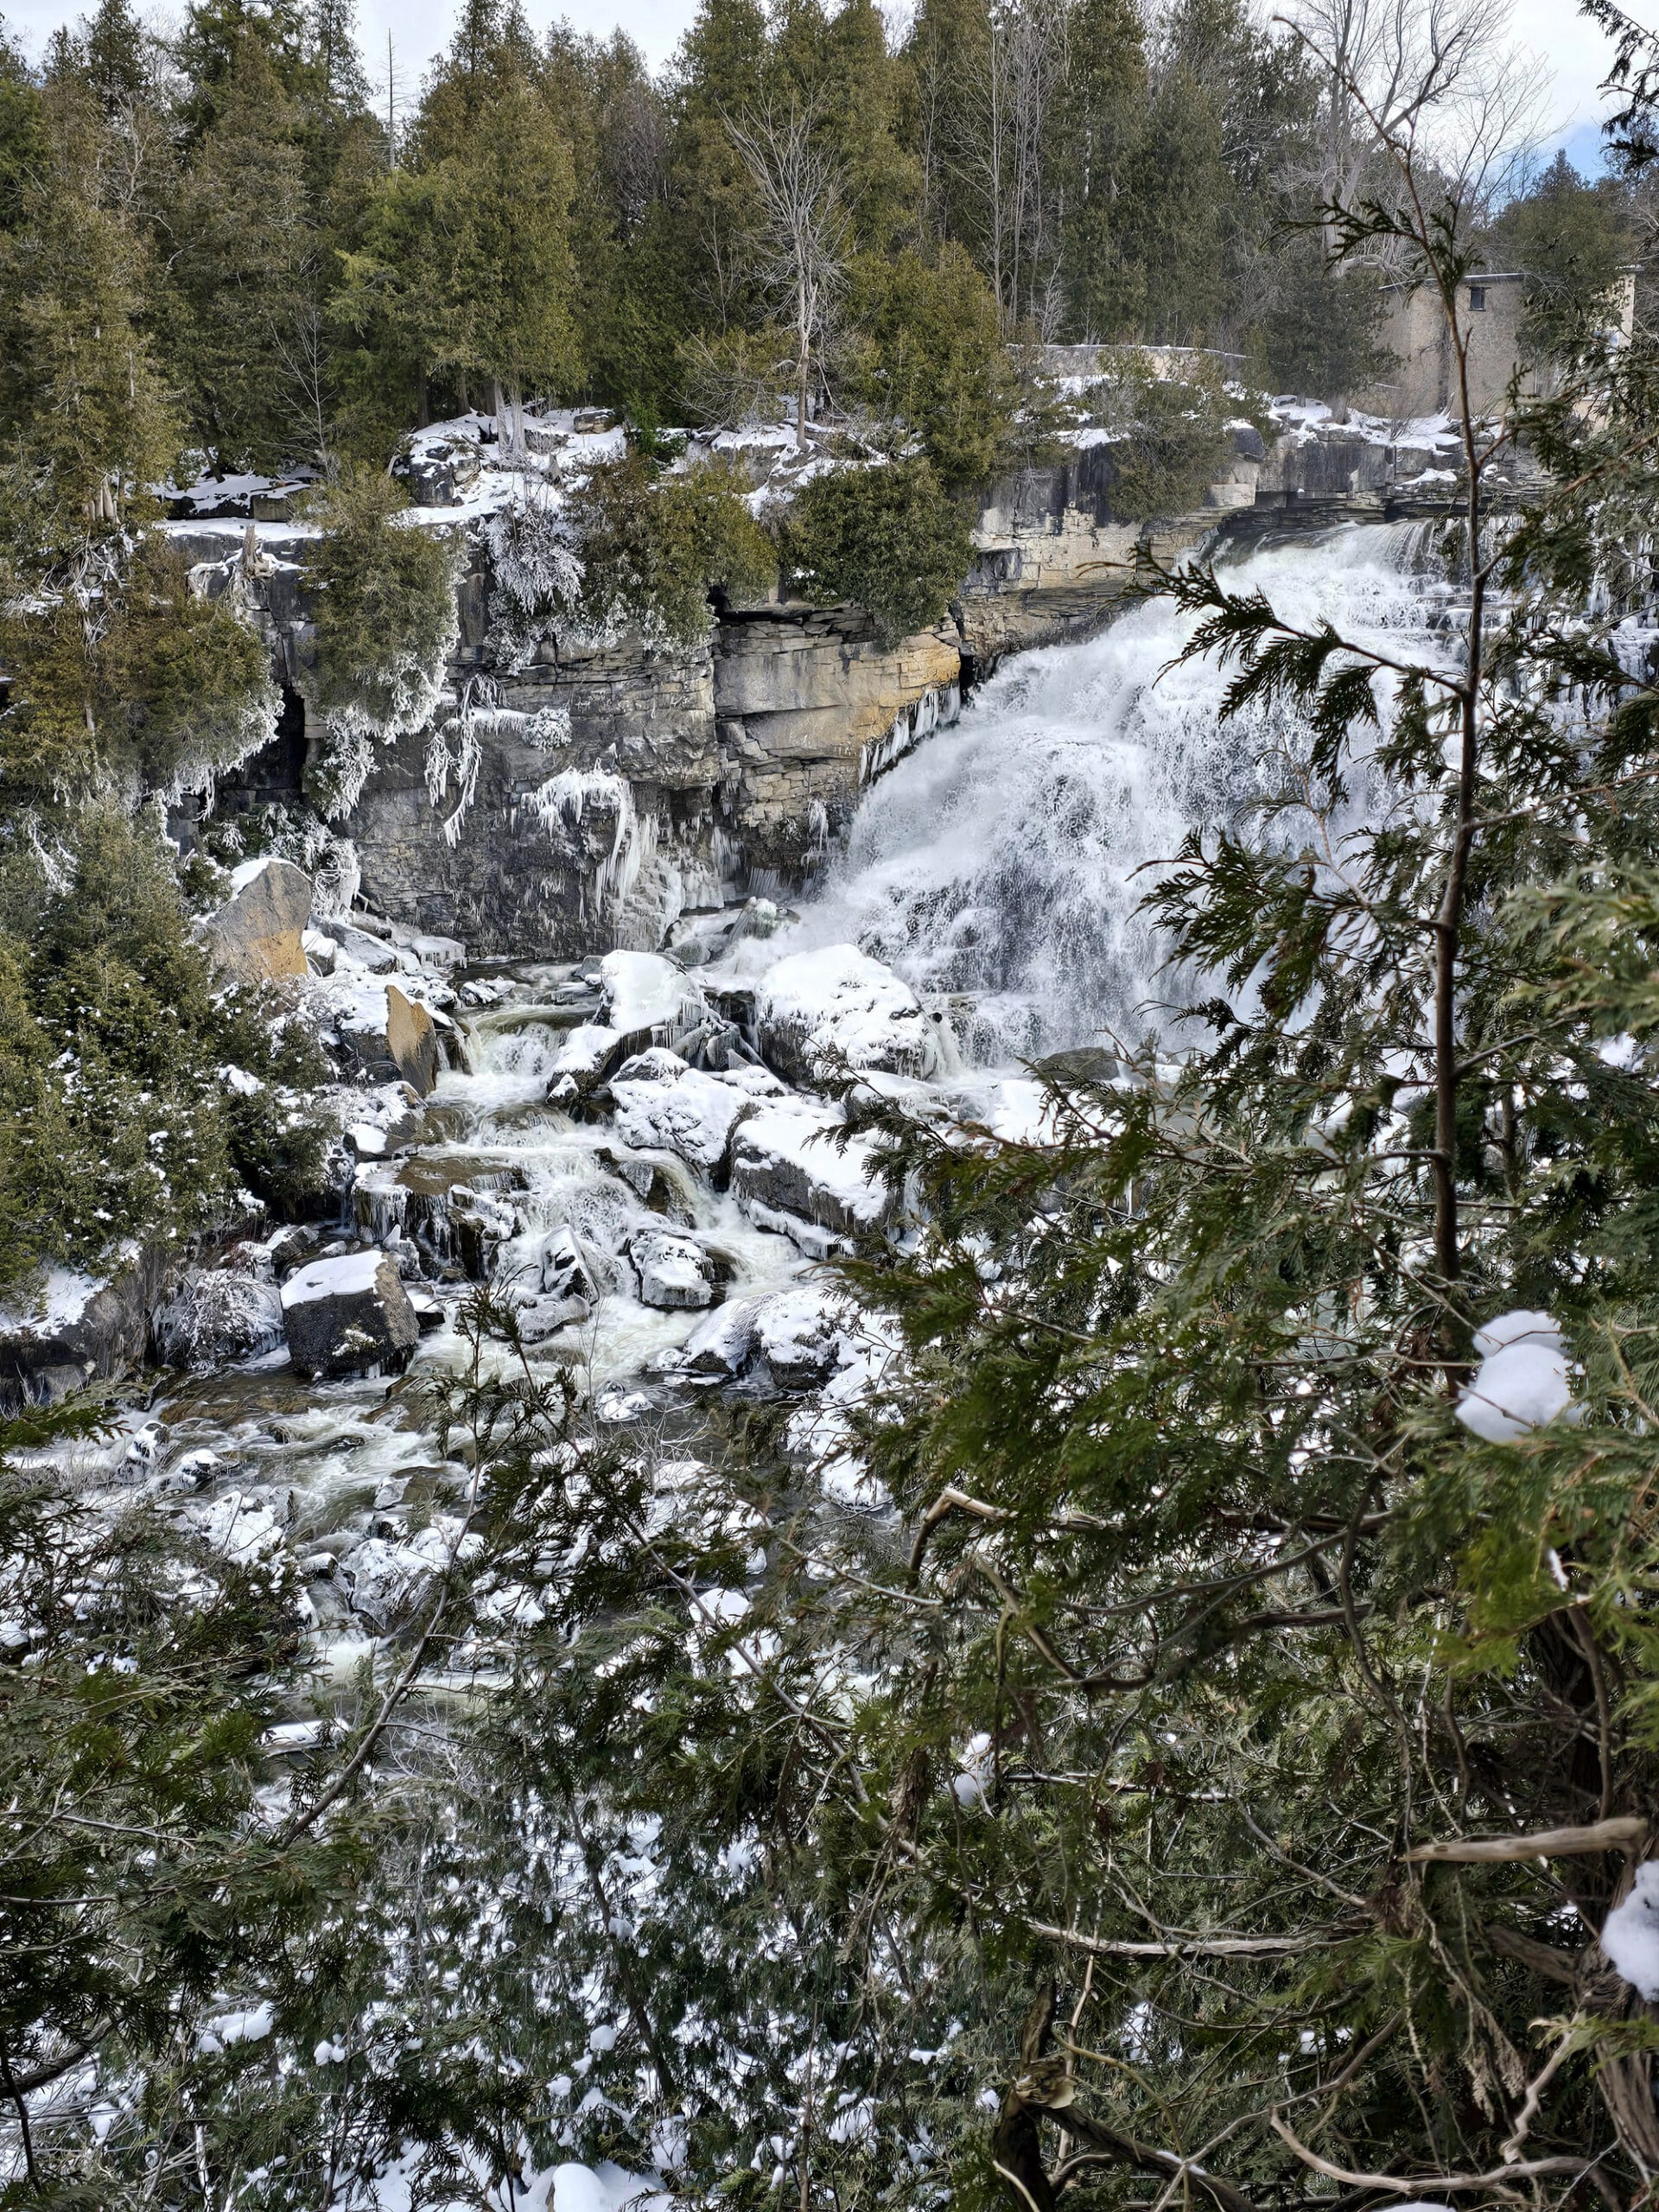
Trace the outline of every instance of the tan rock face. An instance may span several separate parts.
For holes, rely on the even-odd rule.
[[[311,912],[312,880],[303,870],[286,861],[270,860],[207,925],[206,940],[213,967],[224,981],[252,985],[282,976],[305,977],[308,970],[301,938]]]
[[[396,985],[387,985],[387,1048],[405,1081],[423,1098],[432,1091],[446,1063],[431,1015],[423,1005],[410,1000]]]

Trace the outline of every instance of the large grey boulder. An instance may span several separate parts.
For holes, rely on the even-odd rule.
[[[54,1270],[44,1281],[38,1299],[17,1309],[0,1309],[0,1415],[11,1416],[31,1406],[55,1404],[93,1381],[119,1376],[143,1360],[149,1344],[150,1312],[162,1294],[169,1259],[166,1247],[159,1243],[138,1250],[106,1281],[79,1276],[68,1270]]]
[[[232,983],[254,984],[280,977],[303,977],[309,972],[302,939],[310,915],[313,891],[311,877],[292,863],[277,858],[246,863],[232,873],[233,896],[206,925],[205,940],[213,968],[223,979]]]
[[[891,1210],[891,1194],[874,1173],[879,1160],[873,1139],[866,1135],[843,1136],[842,1109],[830,1103],[787,1096],[764,1103],[733,1132],[730,1187],[744,1213],[759,1226],[781,1230],[813,1257],[823,1257],[860,1233],[880,1226]]]
[[[371,1250],[313,1262],[287,1280],[281,1291],[283,1319],[293,1368],[304,1379],[400,1373],[407,1364],[420,1335],[418,1321],[393,1259],[383,1251]]]
[[[937,1074],[943,1060],[938,1028],[910,988],[894,972],[850,944],[787,956],[767,972],[757,993],[755,1010],[760,1047],[768,1063],[791,1082],[811,1084],[842,1070],[889,1072],[918,1078]]]

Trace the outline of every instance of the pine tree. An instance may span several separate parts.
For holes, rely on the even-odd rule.
[[[499,431],[507,453],[523,451],[522,397],[526,386],[552,394],[574,385],[579,374],[579,351],[572,313],[575,289],[568,227],[575,181],[569,151],[537,88],[522,82],[503,89],[480,116],[463,149],[446,157],[439,169],[440,203],[452,257],[446,271],[446,302],[467,311],[463,353],[453,365],[491,380]]]
[[[213,113],[179,188],[174,218],[180,245],[172,274],[178,313],[170,350],[199,438],[214,453],[221,470],[276,469],[315,448],[316,378],[309,345],[318,271],[304,175],[303,121],[264,43],[245,36],[213,82]]]

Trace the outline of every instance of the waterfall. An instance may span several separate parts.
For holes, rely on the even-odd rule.
[[[1158,933],[1139,910],[1160,862],[1174,857],[1192,829],[1211,832],[1248,821],[1252,802],[1279,797],[1294,772],[1304,732],[1292,712],[1256,710],[1223,726],[1218,712],[1228,675],[1211,663],[1169,666],[1194,626],[1166,599],[1137,605],[1090,641],[1024,653],[984,684],[954,725],[930,735],[870,789],[818,894],[778,950],[855,942],[925,993],[963,995],[956,1024],[975,1060],[990,1065],[1113,1036],[1135,1039],[1167,1026],[1158,1007],[1181,995]],[[1421,563],[1421,526],[1367,524],[1258,548],[1226,565],[1229,589],[1263,592],[1281,613],[1301,625],[1328,618],[1342,633],[1413,658],[1439,657],[1433,636],[1448,588]],[[1303,840],[1312,823],[1284,816],[1262,834]],[[1361,788],[1352,795],[1351,827],[1370,817],[1377,796]]]

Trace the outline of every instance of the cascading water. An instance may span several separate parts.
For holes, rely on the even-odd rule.
[[[811,1267],[825,1220],[810,1192],[821,1185],[836,1220],[871,1194],[856,1155],[833,1142],[839,1109],[745,1063],[696,1073],[669,1051],[645,1057],[645,1075],[683,1102],[655,1122],[636,1071],[637,1113],[612,1091],[557,1104],[549,1094],[573,1034],[598,1039],[599,985],[568,964],[528,963],[453,982],[467,1055],[413,1117],[397,1091],[380,1098],[380,1123],[353,1127],[359,1159],[349,1221],[271,1238],[269,1261],[283,1276],[314,1251],[378,1243],[427,1298],[428,1327],[410,1376],[307,1382],[278,1349],[136,1399],[87,1483],[155,1483],[220,1548],[285,1547],[303,1565],[321,1655],[360,1656],[431,1571],[430,1546],[467,1472],[442,1459],[420,1388],[465,1357],[456,1322],[467,1278],[512,1298],[535,1353],[582,1376],[597,1420],[694,1426],[699,1378],[753,1370],[681,1362],[704,1309],[646,1291],[645,1272],[703,1257],[720,1289],[707,1313],[741,1361],[765,1346],[760,1388],[816,1376],[823,1394],[790,1430],[804,1451],[823,1449],[880,1343],[840,1345]],[[1014,1135],[1041,1127],[1043,1096],[1010,1062],[1146,1026],[1147,1001],[1175,994],[1157,936],[1140,912],[1147,866],[1174,855],[1192,828],[1211,832],[1282,789],[1306,735],[1291,712],[1219,725],[1224,673],[1209,665],[1169,668],[1189,632],[1167,602],[1145,603],[1090,642],[1021,656],[984,687],[955,729],[936,730],[872,788],[824,885],[784,934],[741,938],[713,966],[738,983],[791,952],[856,940],[926,992],[960,995],[973,1014],[954,1022],[983,1073],[945,1086],[974,1116]],[[1416,556],[1416,532],[1370,525],[1259,550],[1230,565],[1235,591],[1262,590],[1285,616],[1427,659],[1449,587]],[[1375,819],[1377,793],[1355,791],[1349,826]],[[617,1044],[648,1017],[613,1008]],[[736,1156],[746,1146],[760,1166],[745,1184]],[[843,1494],[866,1503],[850,1460]]]
[[[1228,675],[1211,662],[1170,667],[1195,626],[1165,599],[1136,607],[1092,641],[1023,654],[984,685],[955,728],[938,733],[887,773],[864,799],[844,850],[794,929],[769,951],[854,942],[897,969],[919,992],[969,995],[974,1011],[958,1024],[971,1058],[988,1065],[1098,1039],[1144,1034],[1158,1003],[1178,995],[1158,933],[1140,910],[1157,863],[1174,857],[1187,835],[1238,823],[1252,803],[1281,794],[1305,734],[1292,710],[1253,711],[1224,726],[1218,715]],[[1262,591],[1281,615],[1301,626],[1329,620],[1344,635],[1419,659],[1429,655],[1444,587],[1418,567],[1421,525],[1357,525],[1255,550],[1225,567],[1230,591]],[[1305,835],[1306,817],[1281,822],[1278,835]],[[1350,820],[1366,817],[1368,793],[1355,791]]]

